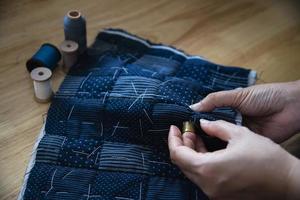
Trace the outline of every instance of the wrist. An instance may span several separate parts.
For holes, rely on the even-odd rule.
[[[291,156],[291,165],[288,177],[287,188],[286,195],[286,199],[297,199],[300,195],[300,160],[299,160],[293,156]]]
[[[300,112],[299,114],[300,106],[300,80],[292,82],[286,84],[288,84],[288,87],[286,88],[288,93],[286,98],[288,103],[289,112],[293,119],[293,122],[290,124],[297,126],[294,128],[296,133],[300,131]]]

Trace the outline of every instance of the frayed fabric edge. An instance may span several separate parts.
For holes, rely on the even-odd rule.
[[[45,134],[45,123],[44,123],[36,140],[33,148],[30,160],[26,169],[25,174],[23,179],[23,183],[18,197],[17,200],[22,200],[24,196],[25,191],[27,186],[28,179],[31,171],[35,164],[35,161],[37,152],[37,148],[41,140]]]

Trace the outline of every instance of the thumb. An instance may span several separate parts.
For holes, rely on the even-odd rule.
[[[170,129],[168,139],[168,145],[172,162],[177,165],[181,168],[185,169],[189,169],[196,164],[195,163],[195,162],[200,155],[203,155],[200,153],[198,153],[194,150],[184,145],[184,143],[183,138],[179,129],[175,126],[171,126]]]
[[[239,88],[238,89],[226,91],[223,91],[212,93],[208,95],[202,100],[199,102],[190,106],[191,109],[195,111],[207,112],[219,107],[224,107],[228,106],[230,107],[237,108],[242,100],[241,93],[242,95],[242,90],[243,89]]]

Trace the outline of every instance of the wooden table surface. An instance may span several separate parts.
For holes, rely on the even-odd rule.
[[[160,42],[173,45],[191,54],[201,55],[213,61],[227,65],[241,66],[257,70],[260,78],[259,82],[276,82],[300,79],[300,5],[294,1],[257,1],[243,0],[237,1],[173,0],[151,1],[147,0],[139,1],[114,0],[96,1],[33,1],[1,0],[0,5],[0,85],[1,92],[0,105],[0,199],[16,199],[23,179],[24,172],[30,157],[33,145],[42,125],[42,115],[47,112],[49,104],[39,104],[33,100],[33,86],[25,67],[25,63],[42,43],[47,42],[57,45],[63,40],[63,17],[69,9],[80,9],[87,19],[88,43],[92,42],[98,31],[108,27],[118,27],[156,42]],[[54,72],[53,85],[56,90],[64,76],[63,71],[59,69]]]

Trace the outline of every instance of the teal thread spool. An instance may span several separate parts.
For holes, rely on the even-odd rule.
[[[79,47],[78,52],[79,50],[79,54],[81,54],[85,51],[87,46],[86,33],[86,21],[79,11],[75,10],[71,10],[65,15],[64,20],[64,28],[65,40],[69,40],[74,41],[77,43],[78,43]]]
[[[54,45],[47,43],[46,43],[42,45],[38,50],[26,63],[27,70],[30,72],[34,69],[38,67],[45,67],[53,71],[57,65],[57,64],[61,58],[61,56],[60,52]]]

